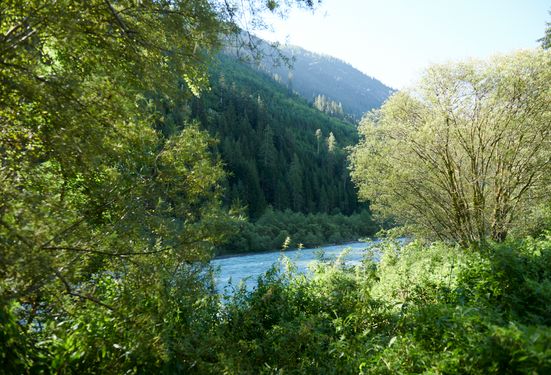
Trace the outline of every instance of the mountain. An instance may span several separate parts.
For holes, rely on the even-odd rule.
[[[343,148],[357,142],[357,132],[354,124],[327,115],[315,109],[304,99],[273,80],[270,76],[233,57],[222,54],[210,71],[211,91],[191,102],[191,116],[200,122],[219,142],[215,150],[220,154],[229,173],[226,189],[226,204],[231,205],[239,203],[247,206],[250,218],[258,218],[268,206],[278,210],[290,209],[301,213],[338,212],[350,214],[359,208],[355,189],[349,179],[346,156]]]
[[[198,97],[178,96],[158,100],[162,105],[163,115],[157,129],[168,136],[176,134],[190,119],[209,132],[214,140],[211,145],[211,151],[224,165],[227,175],[223,188],[223,203],[231,212],[248,215],[249,221],[239,223],[225,245],[216,250],[221,253],[227,253],[281,248],[288,238],[294,239],[290,246],[299,246],[299,242],[308,246],[347,241],[373,235],[379,228],[379,224],[373,221],[367,204],[358,202],[356,190],[349,177],[346,147],[358,142],[357,124],[346,119],[328,115],[314,108],[311,102],[274,80],[272,76],[230,54],[221,53],[211,66],[209,75],[210,89]]]
[[[338,115],[341,110],[355,120],[359,120],[364,113],[372,109],[380,107],[385,100],[395,91],[378,80],[365,74],[343,61],[336,58],[307,51],[299,47],[285,47],[280,50],[284,57],[288,58],[292,66],[290,68],[283,64],[275,67],[272,58],[264,58],[260,63],[260,68],[269,74],[277,81],[296,92],[310,102],[315,104],[318,109]],[[265,51],[270,47],[263,47]]]

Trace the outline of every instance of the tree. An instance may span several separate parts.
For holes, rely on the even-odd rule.
[[[537,41],[541,42],[542,48],[547,49],[551,49],[551,22],[547,22],[547,24],[545,34],[542,38]],[[548,13],[551,14],[551,12]]]
[[[294,211],[299,212],[303,210],[304,204],[304,183],[303,181],[304,177],[302,168],[301,163],[297,155],[298,154],[294,154],[293,159],[290,165],[288,179],[290,187],[291,195],[292,207]]]
[[[213,1],[136,1],[132,0],[38,1],[16,0],[0,2],[0,260],[0,329],[3,333],[4,313],[14,314],[19,332],[27,336],[29,349],[40,343],[41,357],[20,362],[38,366],[52,366],[45,372],[61,372],[73,362],[85,363],[81,369],[94,372],[94,365],[114,364],[110,371],[123,373],[138,366],[129,356],[122,360],[116,346],[143,354],[150,363],[160,362],[168,343],[158,341],[171,331],[158,319],[173,302],[169,316],[185,306],[180,302],[201,299],[206,285],[179,291],[173,300],[175,286],[197,280],[193,264],[209,258],[214,244],[224,235],[225,214],[219,208],[221,181],[224,175],[220,161],[210,153],[214,141],[183,114],[174,126],[163,127],[163,112],[172,105],[174,97],[198,95],[207,85],[207,66],[223,35],[234,30],[227,14]],[[84,328],[101,326],[109,320],[106,330]],[[78,347],[91,347],[86,354]],[[21,373],[34,371],[19,369]]]
[[[317,154],[319,155],[320,150],[320,146],[321,140],[323,135],[321,129],[317,128],[315,134],[317,142]]]
[[[108,260],[135,254],[147,254],[165,250],[180,260],[204,256],[205,245],[190,245],[177,222],[200,223],[203,210],[216,202],[216,187],[222,175],[220,166],[208,153],[208,136],[194,127],[168,138],[152,126],[159,117],[158,103],[145,93],[156,91],[161,97],[180,91],[178,81],[185,87],[183,94],[196,93],[204,86],[206,77],[207,50],[218,45],[218,35],[224,28],[206,2],[201,6],[187,2],[92,1],[74,4],[70,2],[13,1],[0,4],[1,21],[0,32],[0,154],[2,158],[0,198],[0,253],[5,267],[3,277],[12,281],[1,289],[7,299],[25,299],[42,304],[38,292],[53,286],[72,296],[81,295],[75,285],[85,285],[82,277],[105,268]],[[88,301],[99,302],[98,298],[90,294]],[[205,243],[203,237],[195,243]]]
[[[319,94],[315,97],[314,101],[313,106],[320,111],[323,112],[326,110],[326,101],[327,101],[324,95]]]
[[[327,146],[329,153],[334,153],[336,149],[337,145],[337,142],[333,132],[330,132],[329,135],[326,140]]]
[[[392,96],[379,112],[374,112],[362,120],[360,128],[362,140],[351,152],[352,177],[359,188],[360,197],[372,202],[375,209],[387,215],[393,215],[403,224],[410,225],[426,234],[466,244],[483,242],[488,237],[496,241],[504,240],[509,230],[541,199],[549,196],[549,183],[551,155],[551,111],[549,106],[551,70],[551,55],[550,51],[534,50],[494,58],[487,62],[470,62],[430,67],[417,88],[409,92],[403,91]]]

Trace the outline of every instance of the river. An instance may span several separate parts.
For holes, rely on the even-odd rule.
[[[349,249],[349,253],[345,257],[346,264],[356,264],[360,262],[365,254],[367,249],[377,244],[378,240],[366,242],[355,242],[339,245],[329,246],[325,246],[317,248],[305,248],[298,250],[277,251],[247,254],[218,258],[211,261],[212,265],[219,268],[216,280],[217,288],[221,293],[231,280],[232,285],[238,285],[242,280],[250,291],[256,283],[258,277],[264,273],[283,255],[291,259],[297,267],[297,271],[303,273],[308,272],[308,265],[318,259],[319,252],[323,250],[324,259],[334,259],[340,255],[344,250]]]

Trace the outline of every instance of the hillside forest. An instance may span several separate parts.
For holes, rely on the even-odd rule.
[[[321,1],[305,0],[143,1],[125,0],[57,1],[11,0],[0,3],[0,374],[152,374],[546,374],[551,372],[551,62],[549,23],[538,47],[492,58],[429,66],[416,86],[396,92],[339,60],[294,48],[284,48],[274,53],[293,54],[296,68],[269,66],[263,56],[255,57],[255,28],[265,27],[265,19],[297,8],[315,10]],[[281,249],[279,260],[248,289],[243,283],[219,288],[211,261],[217,255]],[[345,263],[346,251],[336,259],[326,259],[321,251],[309,273],[300,273],[285,250],[351,241],[374,236],[379,238],[358,264]],[[248,51],[246,60],[231,52],[243,48]]]

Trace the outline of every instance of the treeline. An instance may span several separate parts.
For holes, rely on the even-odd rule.
[[[307,247],[313,247],[325,244],[333,244],[356,240],[360,238],[374,235],[380,228],[373,220],[369,211],[365,210],[358,213],[347,216],[340,214],[330,215],[325,213],[309,214],[297,213],[290,210],[280,211],[275,211],[270,208],[255,222],[245,221],[237,222],[234,235],[229,238],[228,242],[219,249],[219,254],[237,253],[242,252],[281,249],[286,240],[290,239],[288,246],[295,248],[302,246]]]
[[[264,74],[226,55],[220,55],[218,63],[211,69],[211,91],[191,103],[191,116],[196,119],[220,142],[214,149],[219,152],[229,174],[225,188],[225,206],[246,206],[248,216],[254,220],[259,218],[269,205],[277,210],[289,210],[305,213],[337,213],[350,214],[365,206],[358,203],[355,189],[349,178],[346,156],[343,148],[357,141],[357,132],[354,125],[328,116],[314,109],[303,99],[291,93]]]

